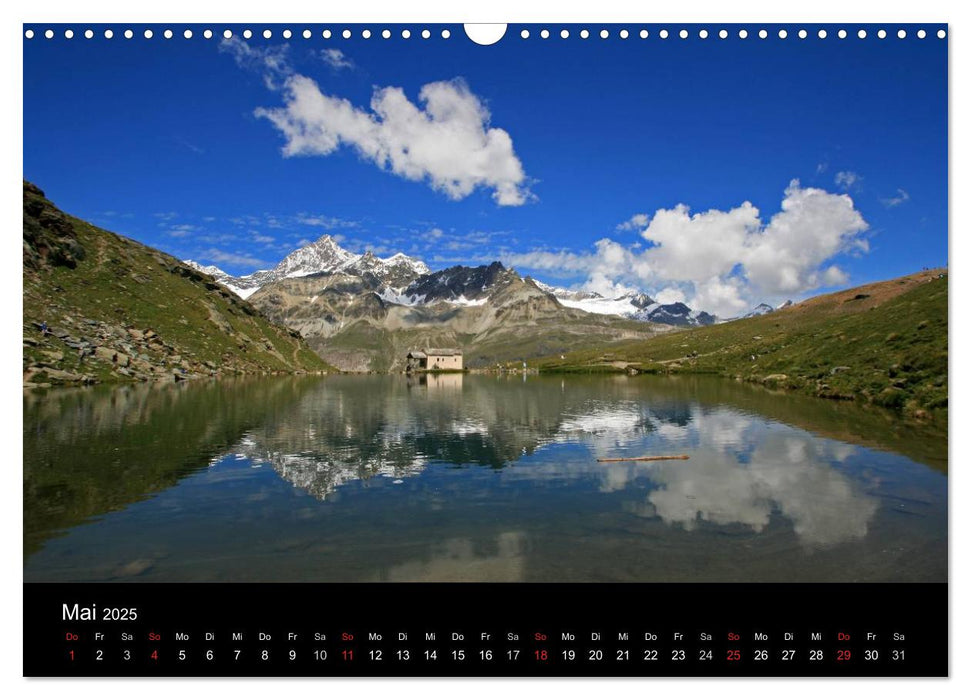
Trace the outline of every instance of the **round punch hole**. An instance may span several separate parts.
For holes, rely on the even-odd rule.
[[[728,38],[728,31],[724,29],[721,29],[718,34],[719,38],[724,40]]]
[[[641,39],[647,39],[649,35],[649,33],[647,29],[641,29],[639,35]]]
[[[607,39],[609,36],[609,31],[605,29],[604,29],[600,31],[600,38],[603,39]]]
[[[243,31],[243,37],[246,39],[250,39],[253,35],[251,30],[247,29]]]
[[[748,36],[748,31],[744,29],[740,29],[738,35],[740,39],[746,39]]]
[[[699,31],[699,38],[703,39],[707,39],[709,35],[708,31],[704,29],[703,29]]]
[[[89,30],[85,30],[84,35],[86,39],[91,39],[95,36],[93,30],[87,29]]]
[[[227,29],[223,31],[223,36],[226,40],[227,39],[231,38],[233,35],[232,31],[228,29]]]
[[[49,29],[45,31],[45,37],[48,39],[52,39],[54,36],[54,31]]]
[[[778,33],[778,37],[781,39],[786,39],[788,35],[788,32],[784,29],[780,29]]]
[[[203,33],[204,38],[208,40],[213,38],[213,31],[210,29],[205,29]]]
[[[860,39],[865,39],[867,35],[867,34],[866,30],[862,29],[860,29],[857,34]]]
[[[361,34],[362,38],[367,39],[369,39],[372,35],[370,30],[368,29],[364,29]]]
[[[332,31],[328,29],[324,29],[322,33],[322,38],[326,39],[330,39],[332,36]]]
[[[407,39],[411,38],[411,33],[409,29],[404,29],[401,34],[402,38]]]
[[[431,34],[429,30],[426,29],[421,32],[422,39],[426,39],[430,38]]]
[[[619,32],[620,39],[627,39],[629,36],[629,31],[626,29],[624,29]]]
[[[667,29],[664,29],[660,30],[659,35],[661,39],[667,39],[669,35],[669,33]]]
[[[560,33],[560,38],[565,39],[569,38],[569,31],[565,29],[562,29]]]
[[[580,31],[580,35],[581,39],[585,39],[589,38],[590,32],[586,29],[584,29]]]
[[[350,29],[346,29],[342,31],[342,36],[346,41],[346,39],[350,39],[352,35],[352,33]]]
[[[112,39],[114,35],[113,31],[110,29],[106,29],[104,32],[104,37],[107,39]]]
[[[153,34],[152,30],[148,29],[147,28],[144,32],[144,38],[149,39],[153,38]]]
[[[267,29],[263,31],[262,35],[264,39],[268,39],[272,38],[272,31],[268,29]]]
[[[897,37],[900,39],[905,39],[907,35],[907,34],[906,30],[902,29],[900,29],[897,33]]]
[[[542,29],[540,33],[541,38],[545,39],[549,38],[550,34],[549,30],[545,29]]]
[[[926,32],[924,29],[920,29],[917,33],[917,38],[922,39],[926,38]]]
[[[808,35],[808,33],[805,29],[801,29],[800,31],[799,29],[798,35],[799,39],[806,39]]]
[[[131,30],[129,29],[124,31],[124,37],[127,39],[132,39],[135,33]]]
[[[451,31],[447,29],[443,29],[441,33],[441,37],[444,39],[449,39],[451,35]]]
[[[164,38],[167,39],[171,39],[173,35],[173,34],[172,30],[168,29],[166,29],[163,33]]]
[[[387,29],[382,30],[382,38],[387,39],[385,40],[390,39],[391,35],[391,31]]]
[[[688,38],[688,31],[684,29],[683,29],[679,31],[679,36],[682,40]]]
[[[183,33],[184,38],[187,39],[191,39],[193,35],[192,31],[188,29],[186,29]]]
[[[292,36],[292,31],[289,29],[285,29],[282,33],[283,38],[286,39],[290,39]]]
[[[310,39],[312,35],[312,34],[311,30],[307,29],[305,29],[302,33],[303,38],[306,39]]]
[[[886,38],[887,34],[887,33],[884,29],[880,29],[877,33],[878,39],[882,39]]]
[[[821,39],[826,39],[827,37],[827,33],[825,29],[820,29],[817,33],[818,38]]]
[[[837,36],[841,39],[845,39],[848,35],[847,31],[845,29],[841,29],[837,32]]]
[[[64,33],[64,37],[67,39],[72,39],[74,35],[74,31],[70,29],[66,29]]]
[[[937,38],[942,39],[946,38],[947,34],[945,30],[942,29],[937,31]]]
[[[25,32],[25,38],[28,39],[33,39],[34,37],[34,31],[31,29],[27,29]]]
[[[530,35],[529,31],[527,29],[523,29],[520,34],[521,38],[524,39],[528,39]]]

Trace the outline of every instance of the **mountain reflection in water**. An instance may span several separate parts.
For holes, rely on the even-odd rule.
[[[450,374],[415,377],[353,376],[249,380],[173,388],[144,387],[31,395],[25,398],[25,576],[26,580],[491,580],[603,581],[946,580],[946,434],[915,426],[903,427],[891,415],[777,394],[712,378],[516,377]],[[595,458],[688,453],[687,461],[598,463]]]

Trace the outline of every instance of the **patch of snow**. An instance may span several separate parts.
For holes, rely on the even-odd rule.
[[[240,288],[226,282],[221,282],[225,287],[242,299],[247,299],[260,289],[260,287]]]
[[[624,316],[640,312],[639,308],[632,304],[630,298],[608,299],[601,298],[579,299],[574,299],[563,297],[557,297],[557,301],[562,305],[570,308],[574,308],[596,314]]]
[[[467,307],[484,305],[488,300],[487,296],[479,299],[468,300],[464,295],[462,295],[455,299],[447,300],[447,302],[454,305]]]

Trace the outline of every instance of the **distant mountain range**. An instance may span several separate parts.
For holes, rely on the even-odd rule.
[[[477,266],[458,265],[433,272],[422,260],[399,253],[383,259],[370,252],[355,254],[341,247],[332,236],[327,235],[289,254],[274,268],[236,277],[214,266],[204,266],[190,260],[185,264],[209,275],[226,288],[247,299],[272,320],[300,333],[325,360],[344,370],[381,371],[399,369],[407,350],[424,346],[464,348],[466,367],[482,366],[586,347],[600,347],[619,340],[646,338],[677,327],[708,326],[721,321],[713,315],[680,302],[663,304],[638,291],[611,298],[592,292],[564,289],[523,276],[499,262]],[[747,317],[772,312],[772,307],[761,303]]]
[[[484,303],[488,289],[505,268],[498,261],[483,267],[456,266],[432,273],[424,261],[399,253],[384,259],[369,253],[355,254],[342,248],[332,236],[325,235],[316,241],[291,253],[272,269],[258,271],[245,276],[235,277],[214,266],[205,266],[190,260],[184,262],[196,269],[211,275],[220,283],[245,299],[267,286],[285,279],[325,274],[330,275],[338,274],[369,279],[368,292],[373,291],[388,303],[414,307],[444,301],[457,305],[474,305]],[[540,290],[552,296],[562,306],[591,313],[667,325],[686,327],[710,325],[719,321],[715,316],[702,310],[694,310],[681,302],[662,304],[643,293],[634,292],[610,299],[594,292],[577,291],[530,280]],[[773,310],[769,305],[761,304],[748,315],[757,315]]]
[[[316,241],[292,252],[272,269],[259,271],[243,276],[235,277],[212,265],[205,266],[187,259],[186,264],[215,278],[218,282],[245,299],[263,287],[279,280],[316,274],[341,272],[361,276],[372,275],[388,286],[402,286],[418,276],[429,272],[429,268],[422,262],[400,253],[385,259],[379,258],[369,252],[359,255],[345,250],[328,234]]]

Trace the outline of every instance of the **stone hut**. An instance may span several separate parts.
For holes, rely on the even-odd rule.
[[[406,359],[406,371],[438,371],[442,370],[459,371],[463,370],[463,358],[462,351],[457,349],[427,349],[421,350],[414,350],[409,352]]]

